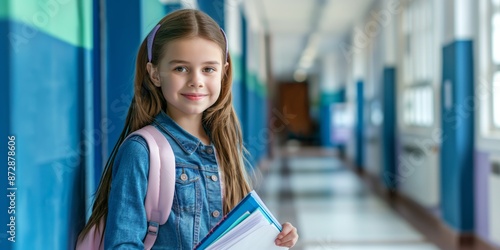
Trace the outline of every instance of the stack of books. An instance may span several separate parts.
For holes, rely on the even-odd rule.
[[[255,191],[251,191],[247,196],[224,217],[222,221],[213,228],[208,234],[195,248],[197,250],[208,250],[237,249],[239,250],[250,249],[268,250],[277,249],[283,250],[288,248],[276,246],[274,242],[277,236],[281,232],[282,227],[262,201]]]

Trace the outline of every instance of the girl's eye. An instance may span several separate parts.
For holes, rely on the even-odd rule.
[[[187,68],[182,66],[179,66],[174,69],[174,70],[178,72],[187,72]]]
[[[216,71],[215,70],[214,68],[205,68],[204,71],[208,73],[212,73]]]

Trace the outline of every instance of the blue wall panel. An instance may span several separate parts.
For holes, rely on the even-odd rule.
[[[327,147],[332,147],[333,145],[331,138],[331,120],[333,113],[332,115],[331,107],[330,109],[331,104],[323,104],[321,105],[320,106],[320,119],[319,123],[320,133],[320,141],[322,146]]]
[[[242,43],[241,46],[242,50],[241,61],[241,77],[240,94],[240,98],[241,99],[237,100],[240,106],[241,114],[239,117],[240,119],[242,129],[244,145],[246,147],[248,146],[250,134],[248,125],[249,117],[249,103],[248,74],[248,68],[247,60],[248,56],[247,33],[247,26],[246,19],[244,13],[240,13],[241,21],[241,39]],[[252,156],[246,156],[250,162]]]
[[[88,145],[83,143],[84,116],[83,111],[85,74],[84,57],[91,57],[91,51],[84,50],[54,38],[40,31],[35,37],[29,41],[29,45],[19,49],[11,59],[11,133],[16,134],[17,156],[17,178],[18,192],[16,197],[18,204],[16,214],[18,218],[17,237],[15,249],[50,249],[71,249],[85,217],[84,158]],[[21,33],[24,25],[13,21],[10,25],[12,32]]]
[[[363,81],[359,80],[356,85],[356,123],[355,127],[356,149],[356,153],[355,160],[357,167],[363,168],[364,162],[364,98]]]
[[[392,67],[385,67],[383,73],[383,113],[384,115],[382,132],[383,132],[382,140],[383,162],[382,161],[383,170],[381,174],[385,185],[389,189],[394,189],[397,183],[393,180],[396,175],[396,148],[395,144],[396,136],[396,97],[395,93],[396,89],[396,69]]]
[[[459,232],[469,232],[473,231],[474,201],[473,192],[474,188],[473,179],[474,120],[474,86],[473,41],[455,41],[443,48],[443,81],[441,94],[442,106],[442,124],[443,134],[441,152],[441,183],[442,211],[444,220]]]
[[[2,144],[0,152],[4,157],[8,155],[8,151],[7,144],[9,135],[17,135],[12,133],[11,126],[10,101],[11,103],[10,78],[10,54],[9,49],[11,48],[9,43],[8,36],[2,35],[0,38],[0,96],[0,116],[2,121],[0,123],[0,143]],[[10,223],[8,210],[10,198],[7,198],[8,181],[0,181],[0,186],[1,190],[0,207],[4,209],[0,213],[0,225],[6,225]],[[10,236],[7,233],[5,229],[0,232],[0,249],[8,250],[12,249],[12,243],[6,239]],[[8,34],[9,28],[9,21],[5,19],[0,19],[0,34]],[[6,169],[0,175],[1,180],[7,180],[7,172]]]
[[[206,13],[210,16],[218,23],[220,27],[225,28],[225,0],[213,0],[209,1],[205,0],[198,0],[198,3],[199,9]]]
[[[103,168],[105,163],[102,156],[103,148],[103,137],[101,125],[102,109],[102,92],[101,85],[102,87],[101,76],[102,73],[101,68],[101,52],[102,54],[101,45],[101,30],[100,15],[93,15],[93,58],[92,65],[93,75],[92,79],[93,85],[92,89],[93,93],[92,104],[92,110],[87,112],[92,112],[92,121],[93,131],[99,131],[93,134],[96,136],[91,139],[94,145],[93,158],[88,160],[94,163],[90,164],[95,168],[89,172],[94,174],[92,177],[93,179],[91,183],[87,184],[87,197],[94,194],[101,177]],[[93,0],[93,13],[100,13],[100,0]],[[92,204],[87,204],[88,208]],[[88,211],[88,217],[91,215]]]
[[[247,130],[246,134],[247,142],[246,146],[250,154],[249,161],[254,167],[258,158],[258,154],[260,145],[255,135],[258,128],[258,118],[259,120],[258,113],[260,103],[258,101],[258,97],[254,91],[247,90],[247,104],[246,102],[247,110],[247,122],[246,126]]]
[[[266,153],[268,148],[269,138],[269,129],[267,125],[268,110],[267,99],[254,91],[247,89],[246,92],[248,101],[245,105],[246,115],[246,131],[244,131],[244,140],[245,146],[250,153],[250,157],[247,157],[250,163],[255,167]]]
[[[266,96],[264,95],[259,96],[259,97],[261,105],[261,110],[258,115],[261,116],[259,120],[260,124],[259,129],[256,136],[257,136],[260,142],[261,146],[259,149],[259,161],[267,154],[268,146],[269,148],[270,131],[268,127],[267,120],[268,122],[268,101]]]
[[[104,131],[107,136],[107,146],[104,153],[106,160],[118,139],[123,128],[129,105],[133,95],[133,81],[135,70],[135,61],[139,46],[142,39],[141,35],[140,0],[134,0],[132,1],[105,1],[105,13],[106,33],[104,38],[106,42],[106,49],[105,54],[106,58],[105,65],[106,70],[105,74],[106,78],[106,105],[103,119],[106,123],[107,131]],[[118,27],[126,27],[126,33],[123,28]]]

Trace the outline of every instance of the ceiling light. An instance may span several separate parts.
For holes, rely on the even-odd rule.
[[[304,82],[307,78],[307,72],[305,70],[301,69],[297,69],[294,73],[293,77],[296,82]]]

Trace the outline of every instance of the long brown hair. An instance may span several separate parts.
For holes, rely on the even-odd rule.
[[[204,112],[202,121],[204,126],[209,130],[212,140],[218,153],[218,161],[223,174],[224,190],[223,208],[225,213],[229,212],[250,190],[245,170],[243,154],[245,150],[243,146],[241,128],[232,104],[232,66],[230,56],[225,54],[226,41],[217,23],[203,12],[191,9],[174,11],[159,21],[161,25],[154,39],[151,64],[152,62],[155,66],[163,55],[166,44],[177,39],[196,37],[200,37],[216,43],[220,46],[223,52],[223,62],[226,58],[229,64],[222,78],[220,97],[214,104]],[[108,210],[108,201],[111,184],[113,163],[119,147],[127,136],[132,132],[151,123],[156,115],[162,111],[166,111],[167,102],[163,96],[160,88],[155,87],[149,76],[146,67],[148,60],[147,56],[146,39],[144,39],[139,49],[137,57],[134,84],[134,96],[130,105],[123,130],[108,159],[96,195],[91,215],[86,225],[80,234],[79,239],[83,239],[93,226],[98,226],[101,220],[106,221]]]

